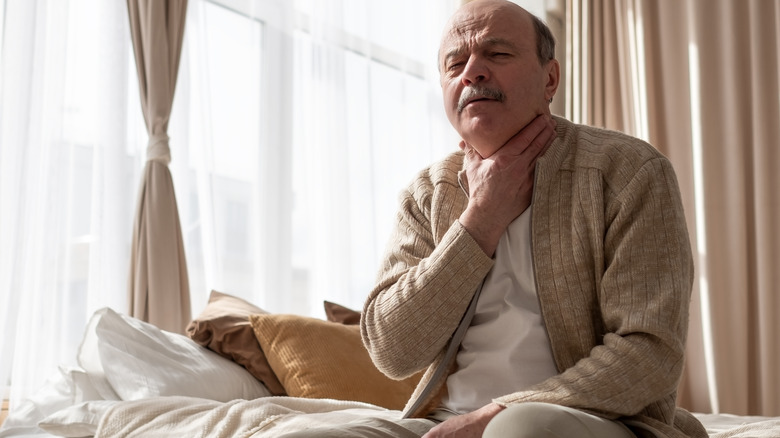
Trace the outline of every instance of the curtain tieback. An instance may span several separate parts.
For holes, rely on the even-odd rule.
[[[157,134],[150,137],[146,152],[147,154],[147,161],[157,161],[167,165],[171,160],[171,156],[169,146],[169,135],[162,133],[164,134]]]

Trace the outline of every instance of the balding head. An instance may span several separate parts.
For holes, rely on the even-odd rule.
[[[515,3],[505,0],[473,0],[460,7],[452,16],[445,27],[445,33],[442,40],[446,39],[449,33],[456,31],[457,23],[466,17],[485,16],[492,14],[507,14],[519,23],[531,23],[535,37],[536,51],[537,57],[541,65],[555,58],[555,40],[549,27],[540,19]],[[439,66],[441,70],[442,52],[439,56]]]

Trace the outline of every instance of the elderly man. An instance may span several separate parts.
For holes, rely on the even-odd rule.
[[[439,62],[446,114],[462,139],[460,151],[422,171],[402,194],[395,232],[380,270],[378,282],[365,303],[361,325],[363,341],[377,367],[390,377],[403,378],[427,369],[406,410],[406,417],[431,419],[438,422],[424,437],[656,437],[707,437],[706,432],[694,417],[674,404],[683,365],[693,271],[689,241],[676,178],[669,161],[648,144],[623,134],[574,124],[550,114],[549,107],[559,83],[560,67],[554,56],[554,41],[546,25],[518,6],[504,0],[476,0],[458,10],[448,24],[440,47]]]

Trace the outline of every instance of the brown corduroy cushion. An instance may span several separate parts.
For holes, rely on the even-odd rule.
[[[365,402],[391,409],[403,409],[421,376],[417,375],[401,381],[395,381],[385,376],[375,367],[362,343],[358,326],[341,324],[298,315],[259,314],[250,316],[250,321],[255,330],[255,334],[274,372],[290,396],[312,398],[325,398]]]
[[[360,319],[361,313],[352,309],[346,307],[329,301],[324,301],[324,308],[328,321],[351,325],[356,325],[360,323]]]
[[[273,395],[286,395],[283,387],[270,366],[262,349],[259,344],[249,321],[249,316],[253,314],[263,314],[267,312],[240,298],[216,291],[212,291],[208,303],[200,315],[188,325],[187,332],[190,338],[197,343],[245,367],[254,377],[263,382]]]

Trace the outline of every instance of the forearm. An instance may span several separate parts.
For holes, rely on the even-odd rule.
[[[380,280],[365,304],[361,324],[361,331],[365,345],[378,368],[391,377],[402,378],[412,374],[429,365],[447,342],[460,321],[476,289],[492,265],[492,261],[459,223],[455,222],[433,250],[407,244],[395,245],[399,249],[388,254]],[[422,241],[426,240],[400,236],[400,240]]]
[[[469,233],[485,254],[492,257],[504,232],[505,227],[495,226],[485,219],[483,214],[476,208],[467,208],[460,216],[459,221],[463,227]]]

